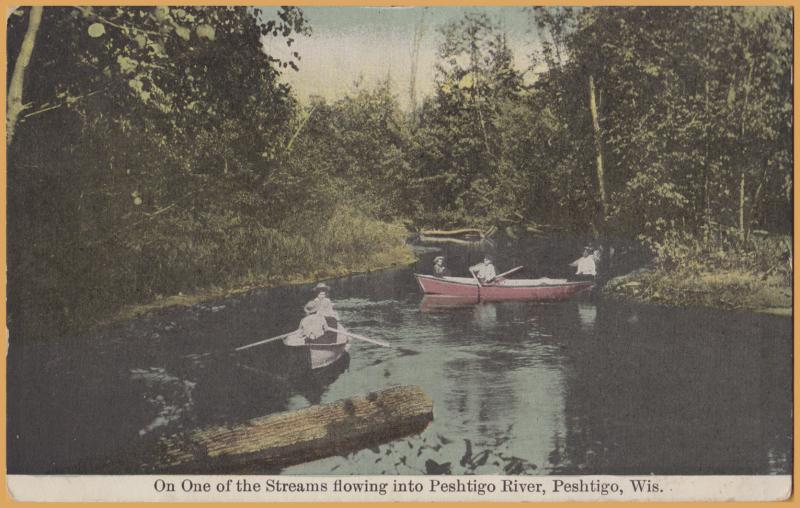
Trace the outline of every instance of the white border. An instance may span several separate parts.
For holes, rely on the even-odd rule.
[[[8,475],[7,483],[10,496],[17,501],[54,502],[340,502],[437,501],[441,502],[578,501],[779,501],[790,498],[792,487],[791,475],[769,476],[342,476],[282,476],[236,475],[215,476],[181,475],[79,476]],[[318,492],[274,491],[279,482],[283,485],[317,485]],[[421,492],[394,492],[394,484],[421,485]],[[239,492],[236,488],[237,481],[241,485],[259,485],[259,491]],[[633,481],[652,487],[649,492],[634,492]],[[208,492],[186,492],[183,488],[193,485]],[[354,488],[363,489],[366,484],[372,492],[354,492]],[[382,495],[378,490],[383,483],[387,491]],[[482,495],[476,490],[481,484],[485,491]],[[444,492],[443,484],[456,491]],[[517,492],[511,492],[508,486],[517,486]],[[174,491],[168,492],[167,484],[172,484]],[[606,495],[601,494],[602,485],[607,489]],[[273,485],[272,491],[267,491],[267,484]]]

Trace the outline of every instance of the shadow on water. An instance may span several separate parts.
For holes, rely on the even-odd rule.
[[[412,272],[429,272],[433,256],[445,251],[450,268],[459,274],[482,257],[483,251],[448,247],[424,253],[417,267],[358,275],[328,282],[341,319],[352,332],[393,344],[389,349],[354,340],[349,354],[325,371],[312,373],[292,365],[279,342],[234,353],[236,347],[295,329],[311,286],[265,289],[211,303],[172,309],[61,341],[29,343],[12,338],[8,358],[8,470],[12,473],[135,473],[158,436],[206,426],[237,423],[266,414],[324,403],[400,384],[420,385],[434,400],[435,420],[423,434],[370,449],[287,468],[286,474],[577,474],[770,474],[791,472],[791,320],[773,316],[604,301],[586,295],[560,303],[510,302],[487,303],[421,296]],[[498,268],[527,265],[520,277],[566,275],[580,242],[564,238],[529,240],[508,245],[500,238],[496,251]]]

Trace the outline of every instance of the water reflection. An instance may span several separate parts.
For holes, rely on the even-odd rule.
[[[493,303],[482,302],[475,305],[473,312],[474,320],[481,328],[490,328],[497,324],[497,306]]]
[[[457,307],[471,307],[478,303],[478,299],[470,297],[449,296],[441,295],[424,295],[420,304],[420,312],[435,312],[446,311],[449,309]]]
[[[586,331],[591,331],[594,326],[597,314],[597,309],[595,305],[590,303],[580,302],[578,305],[578,313],[582,328]]]

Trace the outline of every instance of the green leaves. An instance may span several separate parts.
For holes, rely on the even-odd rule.
[[[103,36],[105,33],[105,26],[101,23],[95,22],[90,25],[87,30],[88,35],[93,38],[97,38]]]
[[[176,24],[174,28],[177,35],[182,39],[186,41],[189,41],[191,37],[191,33],[192,33],[190,29]]]
[[[202,24],[196,27],[196,31],[198,38],[204,38],[209,40],[214,41],[216,36],[215,29],[210,25],[206,24]]]

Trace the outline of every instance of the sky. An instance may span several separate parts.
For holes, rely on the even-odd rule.
[[[424,30],[420,46],[417,75],[417,99],[434,91],[435,62],[437,49],[442,39],[437,28],[448,22],[460,19],[466,12],[484,12],[496,21],[507,35],[509,44],[515,56],[515,66],[522,71],[529,66],[528,55],[534,50],[537,39],[536,30],[531,28],[527,14],[517,7],[304,7],[303,12],[312,29],[310,37],[299,36],[288,51],[281,39],[263,38],[266,51],[278,57],[287,56],[291,50],[300,53],[299,71],[285,70],[283,79],[290,84],[301,101],[307,101],[310,95],[319,95],[331,101],[355,90],[355,83],[360,80],[363,86],[369,87],[389,76],[401,107],[407,109],[410,104],[409,91],[414,32],[422,17]],[[268,14],[271,8],[264,8]]]

